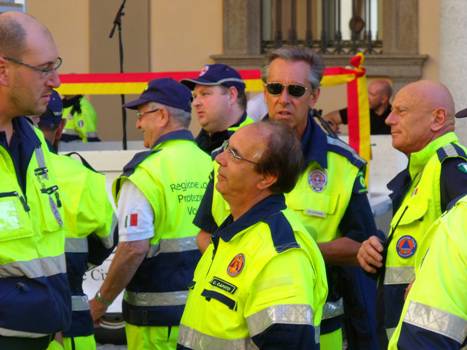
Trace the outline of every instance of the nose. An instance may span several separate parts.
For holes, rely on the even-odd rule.
[[[395,111],[391,111],[387,118],[385,120],[385,124],[389,126],[394,125],[396,122],[398,117],[396,112]]]
[[[47,85],[52,88],[58,88],[61,84],[60,78],[58,72],[55,70],[53,70],[50,74],[47,80]]]
[[[226,150],[223,150],[222,152],[218,154],[215,158],[215,161],[221,166],[225,166],[226,164]]]
[[[200,98],[198,96],[194,96],[196,97],[193,97],[192,104],[192,106],[197,107],[201,105]]]
[[[136,121],[136,125],[135,123],[137,129],[140,129],[141,128],[141,124],[140,119],[139,117]]]
[[[288,93],[287,87],[284,87],[284,88],[279,96],[279,102],[284,105],[289,103],[290,99],[290,97]]]

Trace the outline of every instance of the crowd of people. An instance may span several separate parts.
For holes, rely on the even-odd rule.
[[[455,106],[449,90],[438,82],[422,80],[405,85],[390,102],[391,88],[387,81],[375,81],[369,88],[371,115],[390,129],[393,147],[408,156],[408,166],[388,184],[394,212],[388,236],[376,228],[365,185],[366,162],[337,136],[338,125],[346,120],[339,111],[324,118],[315,110],[324,68],[322,58],[310,48],[285,46],[270,52],[264,74],[264,99],[268,113],[257,123],[246,114],[245,82],[234,68],[223,64],[207,64],[197,78],[178,81],[168,78],[152,80],[138,98],[123,106],[137,111],[136,128],[141,131],[146,151],[135,154],[112,185],[115,214],[105,188],[105,176],[98,173],[79,155],[61,155],[56,152],[67,122],[67,108],[81,109],[81,95],[62,100],[55,90],[60,84],[57,70],[62,62],[50,31],[30,15],[6,12],[0,16],[0,349],[43,349],[96,350],[93,329],[119,294],[124,291],[122,306],[128,349],[330,349],[459,349],[466,345],[467,325],[466,272],[467,150],[455,133]],[[100,264],[115,249],[115,254],[104,282],[90,301],[82,290],[83,276],[88,267]],[[194,110],[202,128],[197,138],[188,130]],[[95,135],[89,130],[77,136],[91,140]]]

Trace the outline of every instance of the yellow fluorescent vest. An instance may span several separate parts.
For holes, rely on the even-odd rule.
[[[418,333],[419,337],[427,338],[422,341],[427,344],[436,339],[443,338],[456,343],[459,349],[465,341],[467,334],[467,300],[466,296],[467,276],[467,196],[465,196],[456,203],[454,207],[433,224],[427,235],[433,238],[432,245],[424,259],[419,258],[417,262],[417,271],[415,281],[407,297],[399,323],[389,345],[389,349],[397,349],[399,342],[410,344],[411,338],[408,327],[414,326],[423,329],[423,333]],[[435,344],[440,344],[435,342],[430,348],[436,348]]]
[[[426,233],[433,222],[441,216],[440,191],[440,185],[441,163],[436,152],[440,147],[452,147],[449,143],[456,143],[459,147],[457,136],[453,133],[448,133],[436,139],[420,151],[410,155],[409,170],[412,183],[403,201],[392,219],[390,233],[392,237],[387,250],[384,284],[388,285],[407,284],[413,281],[415,259],[420,256],[424,256],[431,242]]]
[[[94,108],[87,98],[83,96],[80,101],[81,113],[76,113],[72,115],[71,111],[73,107],[68,107],[63,109],[63,115],[66,120],[66,123],[63,132],[66,134],[79,136],[83,142],[87,142],[88,138],[97,137],[97,114]]]
[[[268,224],[260,221],[239,232],[228,243],[220,237],[217,249],[211,243],[198,264],[181,323],[180,327],[179,344],[191,349],[247,349],[251,344],[251,337],[261,333],[274,323],[310,324],[318,329],[327,293],[327,286],[324,262],[316,244],[310,237],[294,213],[286,208],[283,213],[293,229],[299,248],[290,248],[278,253],[274,245]],[[309,320],[302,319],[308,315]]]

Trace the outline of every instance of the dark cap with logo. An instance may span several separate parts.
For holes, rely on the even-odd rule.
[[[171,78],[152,79],[148,84],[148,86],[137,99],[124,104],[124,107],[131,109],[136,109],[140,106],[149,102],[153,102],[183,110],[187,112],[191,112],[191,92],[187,87]]]
[[[60,95],[54,90],[52,90],[51,96],[46,110],[40,117],[38,124],[40,128],[56,129],[59,125],[62,119],[63,104]]]
[[[184,79],[180,82],[185,85],[192,90],[193,90],[196,84],[210,86],[221,85],[225,87],[229,87],[234,86],[240,91],[245,91],[245,84],[240,75],[235,69],[227,65],[223,64],[212,64],[205,66],[196,79]]]

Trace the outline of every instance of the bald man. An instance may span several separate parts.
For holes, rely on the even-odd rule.
[[[392,95],[392,88],[389,82],[385,80],[373,80],[368,87],[368,93],[370,112],[370,133],[373,135],[377,135],[390,134],[390,127],[386,125],[385,121],[391,111],[390,99]],[[328,121],[332,129],[337,133],[339,133],[339,126],[342,124],[348,125],[347,107],[343,109],[337,110],[326,114],[323,118]]]
[[[64,255],[65,235],[61,195],[49,150],[41,132],[33,128],[24,115],[39,115],[44,113],[51,98],[52,90],[61,84],[57,70],[62,62],[50,32],[32,17],[22,13],[7,12],[0,15],[0,238],[0,349],[16,349],[41,350],[46,348],[53,333],[68,328],[71,320],[71,302]]]
[[[362,244],[357,257],[362,268],[371,273],[379,272],[382,291],[382,298],[378,302],[378,311],[381,323],[380,334],[383,348],[387,348],[387,341],[397,325],[402,309],[406,288],[414,280],[414,265],[417,257],[423,257],[430,245],[430,239],[425,235],[430,226],[445,210],[450,201],[461,195],[467,187],[467,163],[466,148],[460,144],[454,130],[455,126],[453,97],[445,86],[435,82],[423,80],[407,85],[398,92],[393,102],[392,110],[386,121],[391,129],[393,147],[407,155],[409,161],[408,167],[394,178],[387,186],[391,193],[394,214],[390,227],[390,232],[386,242],[380,242],[374,235]]]

